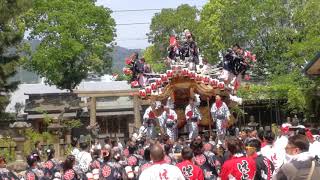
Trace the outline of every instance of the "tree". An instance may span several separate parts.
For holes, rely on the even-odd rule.
[[[31,55],[31,59],[26,61],[26,66],[31,70],[46,78],[47,83],[56,85],[58,88],[65,89],[72,91],[83,79],[87,77],[88,72],[101,72],[105,69],[111,66],[110,60],[104,62],[105,53],[111,50],[109,43],[113,41],[115,34],[115,24],[114,20],[111,16],[111,11],[107,8],[100,6],[96,6],[94,0],[67,0],[63,1],[57,0],[34,0],[32,9],[26,14],[25,19],[27,27],[30,31],[29,39],[40,39],[41,42],[36,51]]]
[[[20,57],[19,55],[19,51],[24,34],[24,23],[21,18],[21,16],[30,6],[30,0],[13,0],[9,1],[5,0],[0,0],[0,54],[0,113],[4,112],[8,102],[9,98],[8,93],[13,91],[16,89],[19,82],[14,81],[10,81],[10,77],[12,77],[16,72],[16,66],[18,65]]]
[[[176,9],[162,9],[160,13],[155,14],[155,15],[152,19],[150,27],[150,33],[146,35],[148,35],[149,42],[151,42],[156,50],[159,51],[161,56],[164,57],[168,54],[166,48],[168,48],[170,35],[174,34],[179,35],[185,30],[183,29],[189,29],[196,37],[195,31],[198,22],[197,19],[198,11],[196,7],[192,7],[186,4],[182,4]]]
[[[163,59],[161,57],[160,53],[155,47],[155,45],[150,45],[152,46],[147,47],[143,53],[143,57],[144,57],[147,63],[151,65],[151,69],[156,72],[164,72],[165,68],[165,65]]]
[[[236,43],[238,43],[247,49],[252,50],[257,56],[258,63],[254,70],[255,75],[267,81],[267,86],[256,88],[261,93],[260,89],[272,89],[287,92],[281,97],[286,97],[288,101],[287,107],[290,111],[307,112],[308,99],[310,99],[310,90],[316,87],[315,83],[301,76],[301,67],[305,62],[313,57],[319,46],[320,24],[317,20],[320,10],[320,6],[317,0],[308,0],[304,1],[298,0],[283,1],[273,0],[264,1],[248,0],[241,0],[237,1],[229,0],[210,0],[204,7],[201,13],[199,27],[197,33],[199,37],[198,42],[203,51],[204,55],[208,57],[211,62],[216,62],[218,59],[218,53]]]

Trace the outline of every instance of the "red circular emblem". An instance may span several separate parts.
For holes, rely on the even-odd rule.
[[[133,156],[130,156],[128,159],[128,165],[131,166],[135,166],[137,163],[137,158]]]
[[[111,170],[110,166],[107,166],[107,165],[102,168],[102,173],[103,177],[109,177],[111,173],[112,170]]]

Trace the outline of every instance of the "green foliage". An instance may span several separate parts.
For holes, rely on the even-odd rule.
[[[165,65],[163,59],[161,57],[160,51],[156,49],[155,45],[150,45],[152,46],[147,47],[145,51],[143,52],[143,56],[148,64],[150,64],[153,71],[161,73],[161,72],[165,72]]]
[[[244,88],[237,94],[246,99],[287,99],[286,109],[291,112],[305,112],[307,115],[310,111],[310,100],[314,97],[311,92],[320,84],[302,77],[301,68],[305,63],[305,61],[311,60],[319,50],[320,44],[320,22],[317,20],[320,15],[320,4],[318,0],[309,0],[305,1],[297,0],[284,1],[274,0],[241,0],[237,1],[231,0],[210,0],[203,8],[201,12],[199,25],[197,30],[198,42],[203,54],[213,63],[218,61],[220,52],[234,44],[238,43],[246,49],[251,51],[257,55],[257,62],[256,66],[253,70],[253,75],[265,81],[267,85],[252,85],[249,90]]]
[[[70,130],[74,128],[78,128],[82,126],[84,124],[80,121],[82,120],[77,119],[74,119],[70,120],[63,120],[62,124],[68,129]]]
[[[3,148],[5,149],[1,149],[0,153],[0,157],[1,156],[5,157],[8,161],[13,161],[15,158],[15,151],[14,153],[15,142],[10,138],[2,138],[1,140],[0,138],[0,143],[2,148]]]
[[[26,61],[26,66],[31,70],[46,78],[48,84],[53,84],[62,89],[66,89],[73,90],[83,79],[87,77],[88,72],[101,72],[111,67],[111,61],[105,54],[112,49],[108,44],[113,41],[115,30],[115,24],[114,20],[111,16],[111,11],[107,8],[100,6],[96,6],[94,1],[90,0],[64,0],[66,1],[52,0],[48,1],[44,0],[35,0],[33,3],[33,8],[28,12],[24,18],[26,22],[27,27],[30,31],[30,35],[29,40],[40,39],[41,42],[36,51],[31,55],[31,59]]]
[[[154,44],[155,48],[160,54],[163,57],[165,57],[167,52],[167,48],[169,44],[170,35],[174,34],[178,35],[184,31],[184,29],[189,29],[194,35],[198,24],[197,19],[198,11],[196,7],[192,7],[186,4],[182,4],[176,9],[162,9],[160,13],[156,13],[151,22],[150,28],[150,32],[148,36],[149,41]],[[156,56],[158,55],[153,55]]]
[[[25,134],[26,140],[24,144],[24,149],[23,151],[25,155],[30,153],[34,148],[34,145],[36,141],[44,142],[48,143],[46,144],[48,145],[53,143],[53,136],[48,132],[39,133],[32,129],[26,129]]]
[[[16,72],[16,68],[19,63],[20,56],[19,55],[19,51],[21,47],[21,42],[23,38],[25,29],[25,24],[21,19],[21,15],[30,7],[31,1],[27,0],[13,0],[9,1],[5,0],[0,0],[0,62],[0,113],[3,113],[7,104],[8,104],[9,96],[5,94],[11,92],[17,88],[18,82],[16,81],[10,81],[10,79]]]
[[[319,28],[320,24],[316,20],[317,14],[319,14],[319,3],[316,3],[317,0],[300,1],[300,0],[285,1],[271,0],[266,1],[246,0],[235,1],[231,0],[210,0],[204,7],[201,13],[201,18],[198,30],[198,42],[203,51],[204,55],[208,57],[211,62],[216,62],[218,59],[218,52],[229,47],[234,43],[238,43],[248,49],[253,51],[257,56],[258,63],[254,71],[256,75],[267,77],[268,74],[279,75],[286,74],[299,68],[304,63],[303,59],[309,60],[314,55],[319,44]]]
[[[230,109],[231,114],[235,113],[237,115],[237,119],[239,119],[239,117],[244,117],[245,113],[243,109],[242,110],[240,106],[234,106],[231,108]]]
[[[293,73],[281,76],[275,77],[268,84],[264,85],[250,85],[249,90],[244,87],[239,90],[238,95],[243,98],[249,100],[254,100],[258,101],[262,100],[271,99],[288,100],[285,107],[288,112],[295,113],[304,112],[308,117],[310,108],[307,106],[310,102],[310,97],[314,96],[309,92],[311,91],[315,92],[317,85],[312,81],[305,78],[301,76],[299,72],[293,72]]]

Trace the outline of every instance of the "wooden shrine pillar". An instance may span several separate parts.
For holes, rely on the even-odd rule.
[[[134,117],[134,124],[135,128],[138,128],[138,130],[141,126],[141,120],[140,107],[140,103],[138,95],[134,95],[133,97],[133,101]]]
[[[96,97],[91,97],[90,108],[90,126],[93,127],[96,123]]]

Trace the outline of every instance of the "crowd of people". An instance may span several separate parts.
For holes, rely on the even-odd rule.
[[[138,136],[137,138],[144,136],[151,138],[156,138],[159,133],[155,132],[156,127],[160,127],[160,134],[166,134],[174,141],[177,140],[178,133],[178,117],[174,107],[171,102],[169,97],[164,105],[160,101],[156,101],[152,102],[150,106],[146,110],[143,116],[143,121],[142,125],[139,130]],[[197,137],[199,133],[199,125],[202,119],[202,115],[199,108],[201,102],[200,95],[196,94],[189,98],[188,104],[185,108],[185,117],[186,123],[183,128],[179,128],[183,131],[188,132],[188,138],[193,139]],[[218,141],[220,142],[224,140],[226,133],[227,124],[230,117],[230,113],[229,109],[226,104],[222,101],[222,97],[216,94],[215,101],[212,105],[210,110],[212,118],[216,125]],[[157,109],[163,109],[163,112],[157,116],[156,113]]]
[[[272,179],[281,180],[291,179],[302,180],[317,180],[320,176],[320,168],[319,161],[320,153],[319,130],[315,129],[308,129],[301,126],[294,127],[289,124],[283,124],[281,127],[281,133],[277,138],[272,131],[259,131],[252,129],[245,129],[235,136],[229,136],[224,139],[222,143],[219,142],[216,134],[205,133],[189,140],[178,137],[175,142],[167,135],[155,138],[142,138],[138,140],[133,137],[125,142],[121,143],[117,140],[106,138],[103,143],[97,140],[90,145],[88,141],[78,141],[78,139],[73,139],[72,144],[73,149],[63,162],[59,161],[55,159],[55,152],[53,148],[48,148],[43,152],[36,143],[36,148],[26,159],[28,166],[22,178],[6,168],[6,161],[4,157],[0,157],[0,180],[7,180],[20,179],[31,180],[52,179],[56,180],[99,179],[106,179],[110,180],[123,179],[132,179],[151,180],[155,179],[164,180],[180,180],[184,179],[195,180],[213,180],[217,179],[226,180],[268,180]],[[46,155],[46,159],[40,158],[42,152]]]

